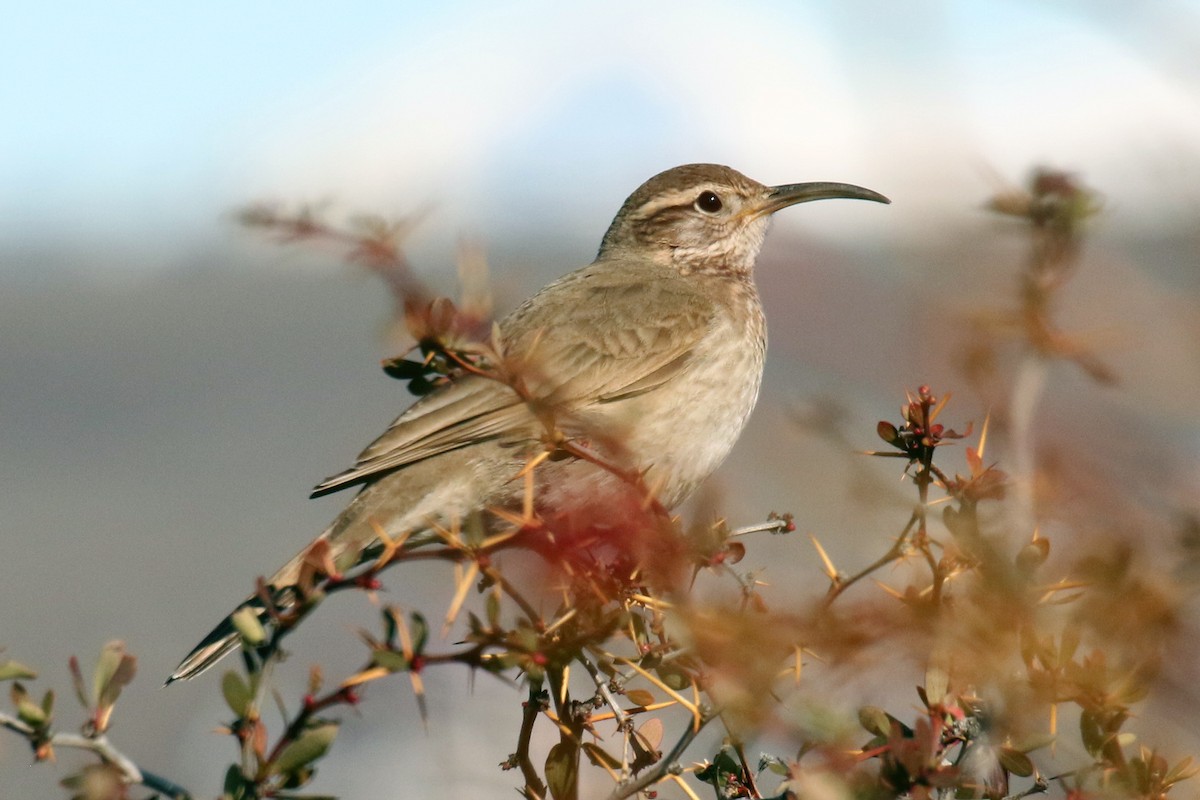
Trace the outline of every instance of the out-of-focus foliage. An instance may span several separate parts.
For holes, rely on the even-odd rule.
[[[322,759],[335,755],[341,708],[357,706],[378,684],[406,680],[425,711],[423,674],[451,663],[523,683],[528,692],[496,757],[525,798],[697,796],[711,790],[720,798],[1018,798],[1038,793],[1067,798],[1164,798],[1197,771],[1169,741],[1142,743],[1126,725],[1155,684],[1164,653],[1178,633],[1178,596],[1170,581],[1126,545],[1113,545],[1060,517],[1054,537],[1042,530],[1031,500],[1041,476],[1036,469],[1016,474],[989,459],[989,422],[971,426],[948,393],[923,385],[903,397],[898,418],[873,425],[885,448],[867,455],[894,459],[912,488],[911,508],[879,535],[880,557],[843,572],[814,535],[811,542],[829,580],[795,606],[777,606],[763,589],[767,578],[786,579],[785,564],[765,576],[737,567],[759,536],[795,530],[791,516],[770,514],[764,523],[734,530],[724,523],[687,525],[663,509],[637,475],[618,472],[547,423],[545,451],[527,470],[558,457],[588,458],[644,491],[646,501],[620,533],[601,540],[568,534],[537,515],[533,487],[521,512],[489,509],[442,529],[434,543],[391,539],[386,535],[358,564],[335,564],[324,541],[311,546],[296,596],[283,603],[259,586],[267,624],[252,615],[236,621],[242,638],[242,669],[226,672],[219,685],[231,715],[222,729],[236,742],[237,759],[224,770],[222,798],[303,797]],[[477,288],[460,304],[432,299],[409,273],[399,246],[408,224],[366,220],[344,231],[306,210],[294,216],[260,208],[246,212],[245,222],[295,238],[339,243],[388,282],[418,354],[385,362],[383,369],[420,395],[466,371],[503,382],[524,398],[520,364],[506,358],[503,340],[489,330],[490,302]],[[1075,177],[1041,169],[1026,189],[1000,194],[990,207],[1027,223],[1031,247],[1015,308],[978,316],[968,347],[986,367],[999,347],[1042,365],[1065,359],[1106,384],[1116,377],[1054,318],[1060,290],[1079,267],[1080,239],[1099,202]],[[91,749],[99,760],[62,782],[74,798],[129,798],[137,784],[171,798],[190,796],[167,780],[142,771],[105,738],[116,700],[135,673],[135,660],[114,642],[101,653],[89,691],[74,660],[75,693],[87,713],[81,736],[58,732],[52,691],[38,699],[24,686],[35,674],[15,661],[0,663],[0,680],[10,681],[13,714],[0,714],[0,724],[28,740],[39,760],[53,758],[55,746]],[[281,722],[264,718],[285,641],[315,607],[341,591],[376,592],[391,569],[403,572],[408,561],[448,564],[444,609],[381,605],[375,626],[362,632],[363,666],[331,683],[313,666],[305,696],[282,707]],[[895,687],[896,664],[924,667],[914,706],[841,708],[811,696],[809,676],[817,670]],[[427,617],[436,611],[460,636],[453,646],[434,645]],[[1010,448],[1029,451],[1032,426],[1012,424]],[[723,742],[715,752],[699,752],[698,736],[719,727]],[[539,751],[534,730],[551,730],[553,743]],[[1013,397],[1013,405],[1036,410],[1037,395]],[[765,734],[776,752],[750,754]],[[857,426],[867,442],[871,424]]]

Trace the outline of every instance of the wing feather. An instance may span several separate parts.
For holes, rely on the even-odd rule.
[[[596,263],[552,283],[507,317],[500,325],[507,355],[520,359],[524,383],[539,400],[571,412],[600,403],[613,403],[651,391],[684,372],[700,339],[712,328],[715,304],[703,295],[695,278],[686,279],[677,273],[648,275],[646,264]],[[415,403],[359,455],[355,466],[322,482],[313,491],[315,497],[371,479],[414,462],[482,440],[536,437],[539,424],[535,415],[511,388],[478,375],[462,376]]]

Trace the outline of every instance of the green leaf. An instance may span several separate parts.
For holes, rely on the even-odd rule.
[[[338,725],[334,723],[326,723],[305,731],[299,738],[288,745],[272,763],[270,771],[274,774],[284,774],[294,772],[323,756],[330,746],[338,733]]]
[[[262,644],[267,638],[267,634],[256,609],[249,606],[244,606],[233,613],[230,617],[230,621],[240,636],[243,643],[251,647],[256,647]]]
[[[712,763],[705,766],[695,773],[697,779],[710,784],[717,790],[718,796],[722,796],[731,776],[740,778],[741,772],[740,763],[732,747],[725,745],[714,757]]]
[[[1093,756],[1098,755],[1106,739],[1105,733],[1095,712],[1086,709],[1080,716],[1080,727],[1081,739],[1088,753]]]
[[[767,770],[777,775],[785,777],[789,775],[790,771],[787,763],[778,757],[764,753],[760,755],[758,766],[758,773]]]
[[[228,671],[223,675],[221,688],[225,701],[233,713],[239,718],[243,718],[247,715],[254,698],[254,694],[247,682],[242,679],[240,675],[232,671]]]
[[[32,699],[23,685],[15,681],[10,688],[10,698],[18,717],[21,721],[34,728],[42,728],[48,723],[48,713]]]
[[[123,641],[110,641],[103,648],[93,672],[92,699],[98,705],[106,705],[101,700],[102,695],[108,693],[110,684],[120,668],[125,653]]]
[[[400,380],[410,380],[420,377],[431,371],[425,363],[413,361],[401,357],[384,360],[381,365],[385,374],[392,378]]]
[[[383,618],[384,632],[384,642],[390,647],[394,647],[397,641],[398,627],[397,615],[401,613],[399,609],[393,606],[387,606],[382,609],[381,613]]]
[[[858,713],[859,724],[869,732],[884,737],[889,736],[891,729],[891,723],[889,715],[881,708],[874,706],[863,706]]]
[[[36,672],[30,668],[18,662],[11,660],[0,663],[0,681],[5,680],[12,680],[35,679],[37,676]]]
[[[16,709],[18,718],[23,722],[34,728],[41,728],[47,723],[48,719],[40,706],[30,700],[26,699],[17,704]]]
[[[741,770],[741,764],[735,750],[730,745],[724,745],[714,758],[713,763],[722,771],[726,773],[736,774],[740,774]]]
[[[545,773],[546,783],[552,796],[556,800],[564,800],[564,798],[574,797],[578,774],[578,748],[572,743],[559,741],[549,752],[545,765]]]
[[[297,789],[306,785],[312,780],[316,772],[315,767],[309,766],[304,766],[285,774],[283,778],[281,788],[287,790]],[[292,795],[292,797],[303,797],[303,795]]]
[[[406,671],[410,668],[410,664],[407,658],[401,653],[384,649],[377,649],[372,652],[371,660],[374,665],[387,670],[392,673]]]
[[[228,798],[228,800],[245,800],[250,783],[243,775],[238,765],[231,765],[226,772],[223,788],[223,798]]]
[[[629,620],[630,626],[633,630],[635,643],[640,645],[645,643],[649,637],[649,633],[647,632],[645,619],[639,614],[634,614]],[[643,661],[643,667],[647,665]],[[673,686],[671,688],[678,688]]]
[[[95,798],[107,798],[118,797],[124,794],[124,787],[121,773],[117,768],[109,764],[90,764],[77,773],[61,780],[60,785],[68,790],[79,792],[74,795],[75,800],[91,800]]]
[[[656,668],[655,672],[660,679],[670,688],[677,691],[688,688],[691,684],[691,680],[686,672],[670,664],[665,664]]]
[[[132,681],[136,674],[137,661],[135,657],[127,653],[123,642],[114,640],[107,643],[102,650],[93,673],[93,699],[97,709],[110,709],[115,703],[124,687]]]
[[[694,772],[697,779],[703,782],[712,784],[715,786],[718,779],[718,771],[715,764],[710,763],[702,766]]]
[[[499,626],[501,611],[501,607],[499,595],[495,592],[489,592],[485,601],[485,605],[486,615],[489,625],[494,628]]]
[[[84,681],[77,657],[72,655],[69,659],[69,668],[72,678],[72,685],[77,698],[81,706],[86,709],[90,709],[90,705],[88,699]]]
[[[422,654],[427,643],[429,634],[429,626],[424,616],[418,612],[415,611],[410,614],[411,626],[411,632],[413,652],[416,655]]]

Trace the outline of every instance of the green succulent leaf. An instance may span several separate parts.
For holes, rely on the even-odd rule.
[[[37,676],[36,671],[14,660],[9,660],[4,662],[0,663],[0,681],[7,680],[22,680],[35,679]]]
[[[334,723],[325,723],[306,731],[284,749],[271,765],[271,773],[276,774],[286,774],[298,771],[324,755],[338,734],[338,725]]]
[[[224,674],[221,687],[224,698],[231,711],[239,718],[245,717],[249,711],[254,698],[254,693],[250,686],[243,680],[239,674],[233,671],[229,671]]]

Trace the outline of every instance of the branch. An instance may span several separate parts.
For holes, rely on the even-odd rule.
[[[678,762],[683,753],[695,739],[706,724],[717,715],[711,714],[701,714],[698,724],[687,726],[679,739],[672,748],[659,762],[636,778],[619,783],[606,800],[622,800],[633,796],[665,778],[669,773],[676,774],[682,770]]]
[[[533,727],[541,710],[541,701],[540,697],[542,681],[530,679],[528,701],[524,704],[517,750],[515,757],[526,784],[526,796],[532,800],[539,800],[547,795],[547,790],[529,756],[529,749]]]
[[[835,577],[823,601],[823,606],[827,607],[841,594],[852,585],[886,565],[904,556],[910,533],[920,519],[920,512],[915,509],[908,523],[886,553],[874,562],[847,579],[839,580]]]
[[[117,768],[126,784],[140,785],[164,794],[173,800],[191,800],[191,793],[166,778],[142,770],[128,757],[122,753],[102,734],[91,736],[56,732],[52,732],[45,737],[44,742],[52,747],[86,750],[96,754],[104,762]],[[0,726],[14,732],[33,742],[39,733],[33,728],[16,718],[0,712]]]
[[[609,689],[608,681],[603,678],[595,666],[581,651],[576,660],[583,665],[597,686],[597,690],[607,705],[611,708],[619,730],[624,730],[630,718],[619,705]]]

